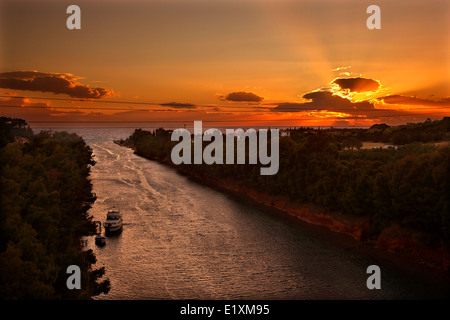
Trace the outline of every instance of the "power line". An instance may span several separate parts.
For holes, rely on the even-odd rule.
[[[73,101],[86,102],[121,104],[127,104],[146,105],[173,108],[171,109],[158,109],[136,108],[131,107],[127,108],[99,107],[63,106],[38,106],[32,105],[24,107],[15,105],[5,105],[0,107],[7,108],[21,108],[62,109],[112,111],[140,111],[163,112],[177,112],[186,111],[184,112],[201,111],[196,107],[209,108],[211,110],[200,110],[220,115],[232,112],[237,113],[267,114],[272,113],[289,113],[327,112],[349,112],[363,114],[370,116],[366,113],[379,112],[396,112],[392,114],[371,115],[374,118],[384,118],[410,116],[414,115],[419,116],[423,114],[407,112],[401,113],[400,111],[389,109],[363,109],[341,108],[337,110],[277,110],[277,108],[263,107],[259,105],[245,107],[241,106],[217,105],[204,105],[184,104],[187,107],[178,106],[180,107],[175,107],[184,103],[168,103],[142,102],[122,101],[92,100],[69,98],[58,98],[36,97],[18,96],[0,95],[1,98],[48,100]],[[344,117],[340,116],[329,117],[318,119],[308,118],[315,115],[311,115],[298,119],[272,119],[228,120],[212,120],[209,122],[231,122],[248,121],[269,122],[292,121],[302,121],[306,120],[311,121],[338,120],[370,120],[372,119],[350,114]],[[414,108],[414,111],[423,109],[428,110],[434,110],[429,108]],[[434,112],[434,114],[448,114],[444,111]],[[224,110],[228,108],[240,108],[240,110]],[[242,110],[244,108],[253,110]],[[154,123],[162,122],[158,120]],[[163,122],[173,122],[169,120]],[[60,123],[69,123],[64,121]],[[321,116],[319,114],[314,116]]]
[[[125,101],[98,100],[88,99],[66,98],[29,97],[25,96],[18,96],[0,95],[1,98],[20,99],[50,100],[63,101],[72,101],[92,103],[128,104],[133,105],[144,105],[164,107],[171,107],[166,111],[193,110],[198,110],[197,107],[214,109],[215,108],[221,108],[225,109],[229,108],[244,109],[254,109],[249,111],[245,110],[241,110],[238,112],[258,112],[255,110],[269,110],[273,112],[308,112],[319,111],[342,112],[351,111],[370,112],[385,111],[389,112],[398,110],[377,108],[367,109],[341,108],[333,110],[327,110],[326,108],[320,109],[313,109],[297,110],[293,107],[291,111],[289,108],[266,107],[259,105],[240,106],[232,105],[215,105],[201,104],[179,103],[173,102],[165,103],[147,102]],[[126,109],[110,108],[97,108],[62,106],[55,106],[52,108],[61,108],[103,110],[108,110],[112,111],[116,110],[120,111],[139,110],[149,110],[147,109],[142,109],[130,108]],[[415,107],[411,110],[407,111],[430,110],[437,110],[448,109],[448,106],[432,106],[428,107]],[[27,108],[48,108],[48,106],[27,106]],[[284,103],[274,103],[271,105],[278,105]],[[5,107],[15,107],[13,106],[2,106]]]
[[[98,100],[88,99],[66,98],[56,98],[38,97],[16,96],[0,95],[0,97],[5,98],[29,99],[42,100],[68,101],[84,102],[91,103],[103,103],[120,104],[141,105],[158,106],[167,107],[171,107],[177,109],[189,109],[189,108],[193,109],[197,107],[208,108],[246,108],[269,109],[273,109],[269,107],[264,107],[259,105],[251,106],[244,106],[222,105],[194,104],[188,103],[183,103],[169,102],[164,103],[148,102],[126,101]]]

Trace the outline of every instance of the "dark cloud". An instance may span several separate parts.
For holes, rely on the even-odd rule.
[[[377,98],[378,100],[382,100],[383,102],[387,104],[410,105],[433,106],[449,106],[450,108],[450,97],[448,98],[444,98],[437,101],[408,96],[398,95],[391,95],[383,97]]]
[[[303,98],[311,101],[300,103],[282,103],[277,105],[277,107],[271,109],[272,111],[281,112],[290,112],[313,111],[319,111],[324,110],[336,112],[343,112],[351,114],[361,114],[368,110],[374,109],[374,105],[368,101],[354,102],[340,96],[336,95],[329,91],[315,91],[303,95]]]
[[[163,103],[159,105],[161,106],[165,106],[174,108],[179,109],[193,109],[197,108],[197,106],[193,104],[187,103],[180,103],[174,102],[171,102],[167,103]]]
[[[81,121],[87,117],[87,113],[77,110],[65,110],[62,108],[51,107],[48,102],[31,102],[29,99],[21,97],[12,97],[6,100],[0,100],[0,110],[3,116],[16,117],[26,119],[28,123],[39,122],[61,122]],[[89,117],[94,116],[91,113]]]
[[[49,108],[49,104],[45,102],[42,102],[32,103],[27,99],[22,97],[18,98],[13,96],[10,96],[12,97],[6,100],[0,100],[0,107],[12,107],[10,108],[17,107],[24,107],[43,108]]]
[[[351,123],[347,120],[337,120],[333,121],[333,122],[331,126],[336,127],[347,127],[351,125]]]
[[[356,78],[339,78],[335,79],[332,83],[337,84],[340,88],[344,90],[348,89],[351,92],[375,91],[380,87],[380,83],[378,81],[371,79],[359,77],[354,77]]]
[[[114,91],[99,87],[93,88],[75,81],[80,78],[70,74],[56,73],[47,73],[35,71],[14,71],[12,72],[8,72],[0,73],[0,88],[4,88],[18,90],[22,90],[46,92],[51,92],[57,94],[66,94],[74,98],[87,99],[100,99],[105,97],[114,95]]]
[[[261,102],[264,98],[250,92],[234,92],[230,93],[226,96],[218,96],[219,99],[223,101],[244,102]]]
[[[0,77],[5,78],[13,78],[26,80],[30,80],[37,77],[42,77],[51,75],[56,76],[60,76],[65,78],[69,80],[75,80],[82,79],[82,77],[78,77],[68,73],[50,73],[40,72],[33,70],[31,71],[19,71],[5,72],[0,74]]]
[[[217,112],[222,110],[223,109],[218,106],[212,105],[204,105],[206,106],[201,106],[203,107],[205,112],[208,112],[213,111]]]

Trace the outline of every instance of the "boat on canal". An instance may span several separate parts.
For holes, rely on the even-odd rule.
[[[108,235],[119,233],[122,231],[123,226],[123,222],[122,215],[119,208],[117,208],[114,206],[109,209],[108,210],[107,215],[105,223],[104,221],[105,234]]]
[[[99,246],[103,246],[106,245],[106,238],[101,234],[102,232],[101,222],[99,221],[94,221],[95,224],[97,228],[97,234],[95,238],[95,244]]]
[[[95,244],[99,246],[103,246],[106,245],[106,239],[103,235],[99,234],[95,237]]]

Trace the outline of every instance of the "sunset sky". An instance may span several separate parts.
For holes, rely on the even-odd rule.
[[[450,2],[446,0],[416,1],[304,0],[134,0],[44,1],[2,0],[0,7],[0,115],[23,118],[33,125],[61,125],[156,126],[181,126],[200,119],[211,126],[368,126],[377,123],[400,124],[450,116]],[[381,9],[381,30],[370,30],[366,27],[367,7],[376,3]],[[68,30],[66,7],[76,3],[81,9],[81,30]]]

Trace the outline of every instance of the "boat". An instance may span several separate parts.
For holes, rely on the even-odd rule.
[[[106,238],[102,235],[100,234],[102,233],[101,222],[99,221],[94,221],[95,224],[97,228],[97,234],[95,238],[95,244],[99,246],[103,246],[106,245]]]
[[[95,244],[99,246],[104,246],[106,243],[106,238],[100,234],[98,234],[95,238]]]
[[[123,222],[122,217],[120,210],[114,206],[114,207],[108,209],[106,221],[104,222],[105,234],[111,234],[118,233],[122,231]]]

